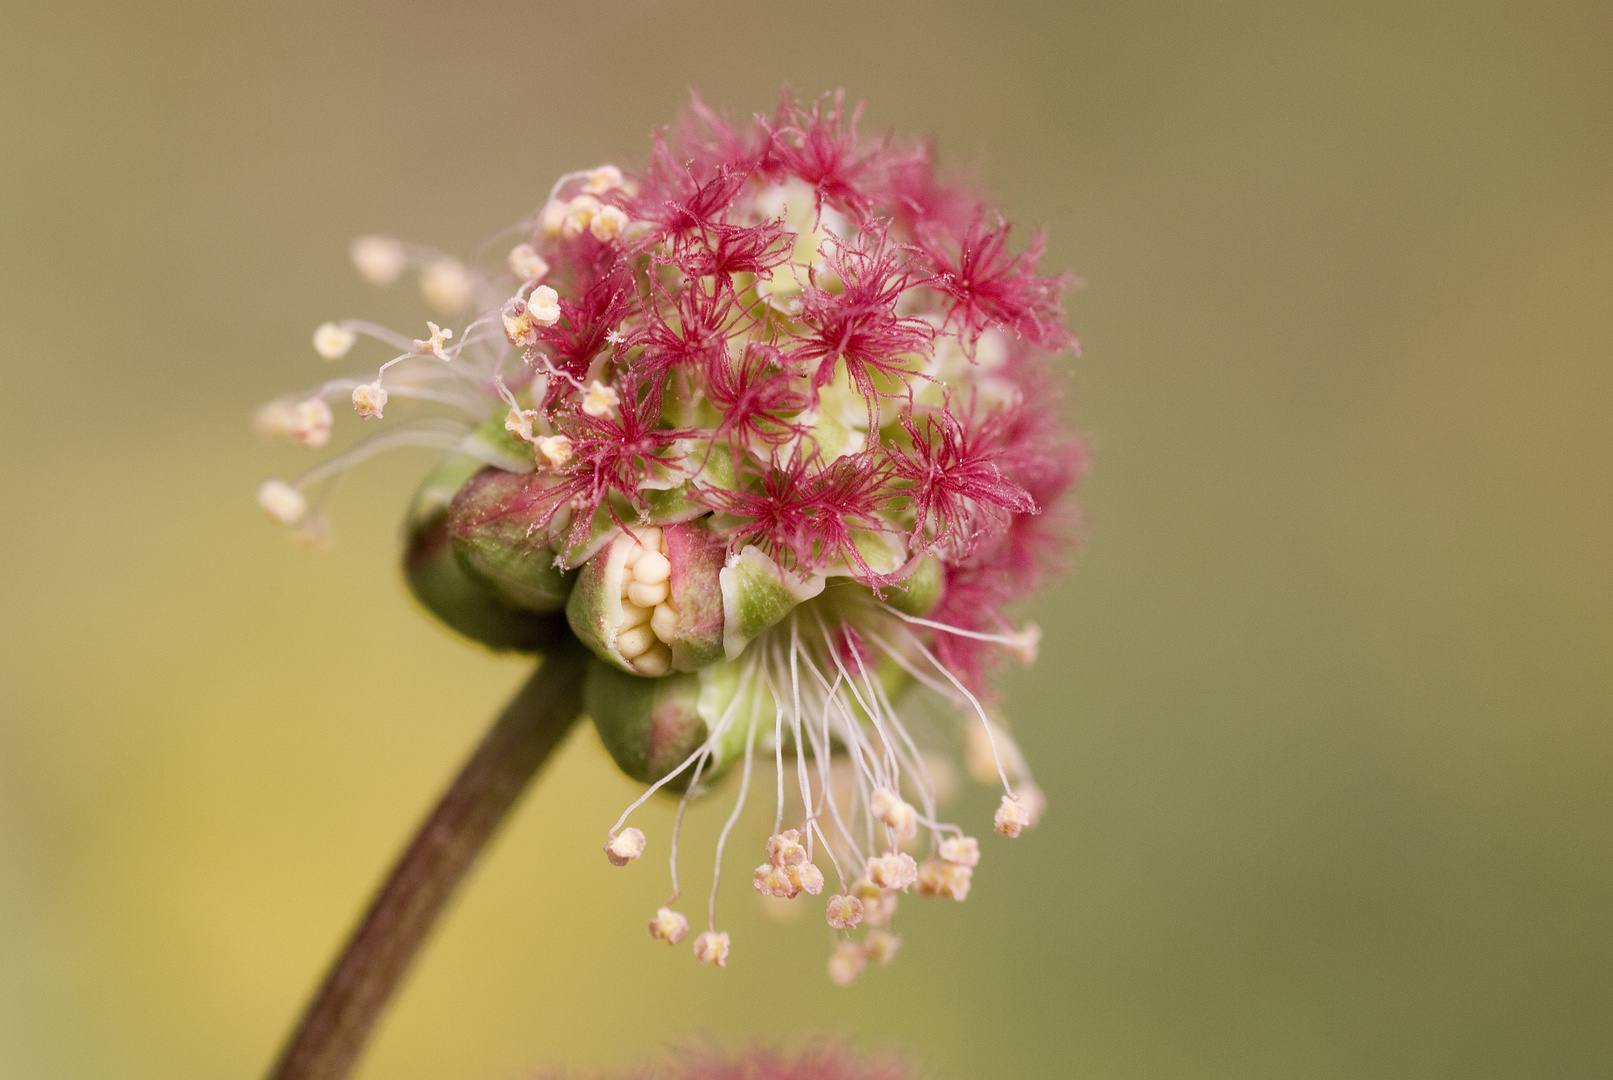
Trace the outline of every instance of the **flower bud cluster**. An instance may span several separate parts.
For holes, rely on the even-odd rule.
[[[485,269],[385,237],[361,237],[350,252],[361,275],[383,286],[416,269],[422,296],[446,318],[480,313],[414,338],[356,321],[325,323],[313,335],[319,357],[342,360],[369,338],[393,349],[368,379],[336,379],[260,412],[259,427],[316,448],[331,439],[333,401],[348,400],[363,421],[409,414],[296,481],[264,484],[259,502],[282,523],[314,520],[324,486],[344,469],[391,445],[450,450],[409,513],[407,570],[417,596],[450,626],[496,648],[540,648],[565,628],[595,653],[585,696],[602,741],[629,775],[691,799],[743,761],[738,805],[747,797],[754,758],[774,759],[778,819],[752,883],[760,894],[789,900],[826,891],[813,851],[826,854],[841,882],[825,903],[831,929],[875,928],[835,946],[830,975],[845,983],[896,952],[889,924],[900,893],[964,900],[980,855],[977,842],[938,818],[938,793],[896,702],[913,685],[947,698],[965,719],[971,771],[1003,786],[995,832],[1013,838],[1036,821],[1042,800],[1012,739],[982,703],[990,667],[1033,659],[1039,631],[1010,622],[1003,606],[1029,592],[1068,546],[1067,493],[1085,466],[1082,445],[1064,429],[1050,385],[1051,359],[1076,343],[1063,324],[1060,279],[1039,274],[1040,236],[1016,251],[1008,227],[976,193],[941,179],[924,145],[865,139],[838,95],[803,107],[787,95],[773,117],[734,127],[698,101],[674,138],[658,138],[641,173],[606,165],[561,177],[497,267]],[[715,925],[721,842],[708,927],[693,944],[700,960],[724,967],[731,942]],[[639,859],[647,839],[622,816],[605,848],[617,866]],[[652,937],[676,944],[689,927],[668,901],[648,924]],[[799,821],[783,829],[786,786],[798,790]]]

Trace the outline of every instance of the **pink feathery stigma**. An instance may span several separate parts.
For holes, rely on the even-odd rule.
[[[724,349],[709,356],[703,369],[705,397],[721,411],[723,418],[711,434],[713,442],[728,440],[731,453],[737,455],[742,445],[764,445],[776,451],[792,439],[805,434],[805,426],[790,419],[811,406],[811,398],[777,347],[751,342],[736,359]]]
[[[629,377],[619,383],[620,408],[598,417],[573,404],[565,411],[573,444],[573,460],[562,470],[567,478],[559,490],[575,509],[570,538],[572,545],[585,541],[595,512],[614,493],[633,500],[652,463],[671,464],[660,458],[677,440],[691,436],[692,432],[660,426],[663,390],[656,382],[643,385]]]
[[[880,165],[888,140],[871,147],[860,145],[857,128],[864,107],[859,102],[848,120],[844,114],[844,94],[837,92],[829,103],[815,101],[809,112],[802,113],[787,92],[768,130],[772,137],[763,169],[773,175],[798,178],[813,186],[822,201],[858,218],[867,216],[873,204],[861,181]]]
[[[646,313],[645,325],[623,339],[626,346],[643,346],[635,368],[649,375],[658,375],[681,367],[702,371],[727,354],[729,339],[753,321],[740,307],[728,279],[717,277],[709,288],[696,281],[687,282],[676,292],[658,282],[651,285],[656,294]]]
[[[878,512],[884,500],[882,490],[890,472],[879,454],[866,450],[863,454],[840,458],[825,467],[816,467],[799,453],[784,461],[776,461],[758,477],[758,491],[714,489],[706,494],[711,506],[740,520],[730,535],[733,545],[755,544],[774,557],[801,571],[818,570],[847,558],[865,580],[876,585],[885,579],[868,568],[852,537],[855,530],[884,531]]]
[[[896,222],[910,233],[916,233],[920,226],[945,234],[960,235],[985,211],[980,200],[972,191],[959,185],[944,183],[936,176],[933,146],[924,141],[902,154],[893,154],[887,162],[878,181],[880,190],[875,200],[886,208]]]
[[[1059,279],[1036,275],[1035,268],[1043,252],[1046,238],[1038,233],[1024,253],[1011,256],[1006,245],[1011,226],[1003,224],[989,231],[983,220],[976,219],[960,237],[931,230],[920,242],[935,275],[926,283],[946,294],[951,300],[945,324],[959,333],[966,343],[972,343],[988,328],[999,326],[1050,350],[1074,346],[1075,339],[1064,326],[1059,296],[1062,287]]]
[[[927,549],[951,543],[964,556],[974,550],[985,535],[1006,530],[1012,515],[1038,514],[1038,506],[1023,486],[1003,474],[997,463],[1004,453],[999,437],[1007,419],[1002,411],[992,413],[970,426],[948,409],[926,415],[921,423],[906,415],[901,421],[913,444],[909,452],[893,451],[890,461],[894,475],[911,482],[916,522],[913,537],[915,546]]]
[[[905,387],[912,356],[933,338],[933,327],[919,319],[900,317],[896,311],[897,300],[911,283],[909,273],[883,224],[868,224],[861,229],[854,242],[829,237],[825,254],[825,269],[842,286],[838,292],[818,287],[822,277],[814,267],[812,284],[804,290],[802,319],[809,331],[795,350],[795,355],[814,365],[812,381],[815,388],[825,386],[834,378],[837,362],[843,362],[855,387],[867,400],[871,421],[881,394],[874,377],[883,374]]]

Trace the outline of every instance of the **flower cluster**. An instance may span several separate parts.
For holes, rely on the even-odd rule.
[[[889,926],[902,893],[964,900],[981,853],[977,839],[938,817],[937,732],[904,723],[895,702],[915,686],[959,707],[970,771],[1003,787],[993,826],[1006,838],[1035,823],[1043,802],[1014,743],[985,701],[985,674],[1001,660],[1033,658],[1039,633],[1004,614],[1070,546],[1070,512],[1062,499],[1084,467],[1083,446],[1062,427],[1048,363],[1076,343],[1063,326],[1059,280],[1037,273],[1041,239],[1015,253],[1007,226],[973,192],[939,179],[927,146],[864,138],[838,95],[801,108],[787,95],[773,116],[733,126],[696,100],[679,130],[656,138],[646,168],[633,176],[612,165],[562,176],[494,272],[375,236],[355,243],[352,258],[366,279],[385,284],[415,266],[425,298],[447,315],[480,310],[458,329],[432,323],[418,340],[353,320],[320,326],[313,343],[323,358],[342,359],[363,334],[394,347],[373,378],[337,380],[262,410],[259,425],[316,448],[330,438],[333,401],[347,396],[361,418],[379,420],[394,398],[442,407],[379,433],[293,482],[269,481],[259,495],[270,515],[314,536],[324,521],[307,496],[349,465],[391,445],[424,445],[448,451],[409,509],[406,569],[417,596],[446,623],[489,646],[537,651],[569,632],[594,651],[585,700],[602,740],[624,770],[649,786],[609,832],[606,855],[619,866],[639,859],[648,842],[627,816],[659,789],[692,798],[737,764],[738,798],[719,841],[706,927],[693,944],[700,960],[725,966],[731,942],[715,919],[723,849],[751,791],[757,760],[774,762],[775,826],[752,882],[759,893],[788,900],[827,893],[826,920],[838,938],[828,968],[842,985],[896,953]],[[672,896],[648,924],[652,937],[677,944],[690,926],[680,912],[675,829],[671,844]]]
[[[692,1049],[673,1055],[660,1067],[624,1074],[634,1080],[907,1080],[914,1075],[913,1066],[898,1057],[872,1057],[858,1054],[843,1046],[831,1043],[808,1046],[790,1055],[763,1048],[753,1048],[727,1055],[714,1049]],[[546,1080],[551,1074],[543,1073],[533,1080]]]

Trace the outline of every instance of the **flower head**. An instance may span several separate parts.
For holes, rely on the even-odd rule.
[[[894,957],[898,940],[888,928],[902,894],[964,900],[981,856],[977,839],[943,818],[927,760],[941,736],[908,720],[898,704],[909,689],[938,696],[958,711],[971,771],[1002,788],[994,831],[1013,838],[1035,823],[1043,800],[1002,720],[988,711],[987,670],[1033,656],[1038,631],[1011,623],[1004,606],[1032,589],[1069,546],[1067,493],[1083,469],[1082,445],[1063,428],[1050,375],[1055,353],[1074,346],[1058,304],[1063,281],[1037,272],[1041,238],[1019,252],[980,196],[939,179],[927,148],[865,138],[838,95],[801,108],[787,95],[773,117],[733,127],[697,100],[676,136],[657,139],[642,173],[606,165],[561,176],[500,265],[487,270],[378,236],[355,242],[352,258],[366,279],[386,285],[414,267],[426,298],[443,313],[481,312],[419,340],[351,320],[319,329],[317,351],[339,359],[364,335],[393,349],[370,378],[336,379],[260,413],[260,426],[318,446],[329,436],[330,402],[349,397],[360,417],[379,419],[391,398],[417,413],[290,483],[266,484],[259,501],[280,521],[303,521],[312,489],[381,448],[419,444],[449,451],[408,514],[410,585],[451,626],[496,648],[539,649],[560,618],[594,654],[585,701],[607,750],[648,789],[606,833],[609,861],[625,867],[659,844],[626,821],[657,790],[694,799],[737,766],[736,804],[721,835],[698,959],[725,967],[731,942],[715,918],[723,853],[746,802],[759,787],[773,795],[774,825],[750,879],[757,892],[797,903],[818,896],[836,940],[828,971],[841,984]],[[648,923],[651,937],[677,944],[687,933],[672,837],[672,895]]]

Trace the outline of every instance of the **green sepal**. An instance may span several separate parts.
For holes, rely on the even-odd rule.
[[[578,639],[602,661],[628,674],[633,670],[615,646],[623,618],[621,588],[624,561],[633,544],[629,537],[613,537],[581,566],[566,605],[567,620]]]
[[[755,636],[777,623],[799,604],[818,595],[824,587],[824,579],[820,574],[802,578],[784,569],[754,546],[747,546],[731,559],[720,574],[724,611],[724,651],[728,660],[736,659]]]
[[[680,674],[651,678],[630,674],[594,658],[589,664],[584,690],[584,704],[605,747],[624,774],[644,784],[654,783],[676,768],[705,741],[709,730],[699,711],[700,681],[696,675]],[[693,767],[667,785],[678,792],[686,789],[693,775]],[[710,775],[710,770],[702,770],[703,778]]]
[[[885,602],[902,613],[917,617],[924,617],[933,609],[939,600],[944,582],[944,569],[939,559],[933,555],[925,555],[919,559],[912,572],[905,578],[885,587]]]
[[[740,694],[744,664],[738,661],[722,660],[699,671],[700,691],[697,709],[710,730],[715,730],[726,715],[728,723],[714,743],[712,758],[703,771],[701,779],[714,778],[743,757],[751,723],[772,724],[778,707],[764,680],[754,676],[743,689],[744,700],[735,705],[735,699]]]
[[[501,600],[513,606],[539,612],[557,611],[565,605],[575,574],[557,566],[555,552],[548,540],[548,528],[562,494],[558,479],[541,474],[519,475],[488,466],[463,483],[449,508],[449,526],[454,552],[468,576]]]
[[[465,438],[460,447],[461,452],[483,463],[511,473],[528,474],[536,471],[532,446],[518,438],[506,428],[504,416],[496,416],[481,424],[478,428]]]
[[[454,554],[448,528],[448,509],[453,495],[465,480],[483,467],[478,460],[450,453],[427,478],[412,501],[405,519],[404,572],[411,592],[422,605],[452,630],[493,649],[536,653],[544,651],[568,633],[563,618],[521,610],[499,600],[470,577]]]

